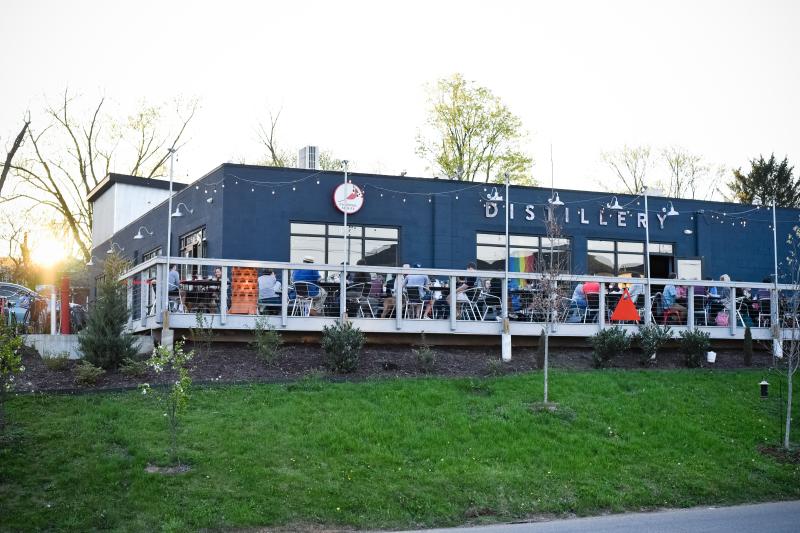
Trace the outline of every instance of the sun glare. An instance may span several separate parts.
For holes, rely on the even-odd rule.
[[[51,236],[46,236],[38,239],[37,241],[32,243],[31,250],[31,258],[34,263],[43,266],[52,266],[65,259],[68,253],[63,242],[58,240]]]

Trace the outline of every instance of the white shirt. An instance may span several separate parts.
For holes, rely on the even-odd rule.
[[[259,299],[273,298],[278,296],[276,291],[280,289],[280,284],[277,280],[275,274],[267,275],[266,274],[258,277]]]

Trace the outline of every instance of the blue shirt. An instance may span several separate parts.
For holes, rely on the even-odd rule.
[[[292,277],[293,282],[309,282],[315,284],[319,282],[321,276],[319,271],[307,269],[302,270],[294,270]],[[314,286],[308,288],[308,296],[314,297],[318,295],[318,288]]]
[[[674,285],[666,285],[662,294],[662,300],[664,308],[671,308],[675,304],[676,296],[676,289]]]

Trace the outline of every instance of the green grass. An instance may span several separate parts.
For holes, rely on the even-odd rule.
[[[181,439],[192,472],[177,476],[146,474],[143,468],[150,462],[166,464],[168,437],[165,420],[150,399],[135,392],[73,396],[18,396],[7,405],[16,438],[0,450],[0,515],[3,529],[112,529],[134,531],[315,524],[377,528],[454,525],[476,520],[504,521],[544,513],[590,513],[792,498],[800,497],[800,470],[759,454],[756,446],[778,440],[777,401],[757,399],[758,371],[720,372],[700,370],[652,372],[610,371],[552,373],[552,399],[561,403],[562,413],[532,413],[528,407],[541,397],[541,374],[536,373],[481,380],[416,379],[334,384],[308,380],[295,385],[223,386],[194,390]]]

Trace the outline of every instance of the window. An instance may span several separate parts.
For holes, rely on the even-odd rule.
[[[547,269],[554,268],[561,272],[570,272],[570,239],[519,235],[509,235],[509,270],[521,272],[532,272],[536,270],[536,265],[541,263],[542,267]],[[478,270],[504,270],[505,242],[505,236],[500,234],[492,234],[478,233],[476,237],[477,249],[476,257]]]
[[[190,258],[203,258],[207,256],[207,252],[206,231],[204,227],[182,236],[179,240],[179,256]],[[200,265],[184,265],[181,269],[181,274],[183,279],[187,279],[194,275],[200,274]]]
[[[318,263],[341,264],[345,258],[343,247],[343,226],[339,224],[325,224],[291,223],[290,252],[290,262],[300,263],[305,255],[313,256]],[[363,258],[367,265],[384,266],[398,266],[398,228],[372,227],[353,225],[348,225],[349,264],[354,264]]]
[[[591,275],[600,275],[611,276],[635,273],[645,274],[645,244],[640,242],[608,241],[591,240],[587,241],[588,258],[588,266],[587,273]],[[649,249],[651,256],[660,254],[671,255],[673,248],[671,244],[651,243]]]

